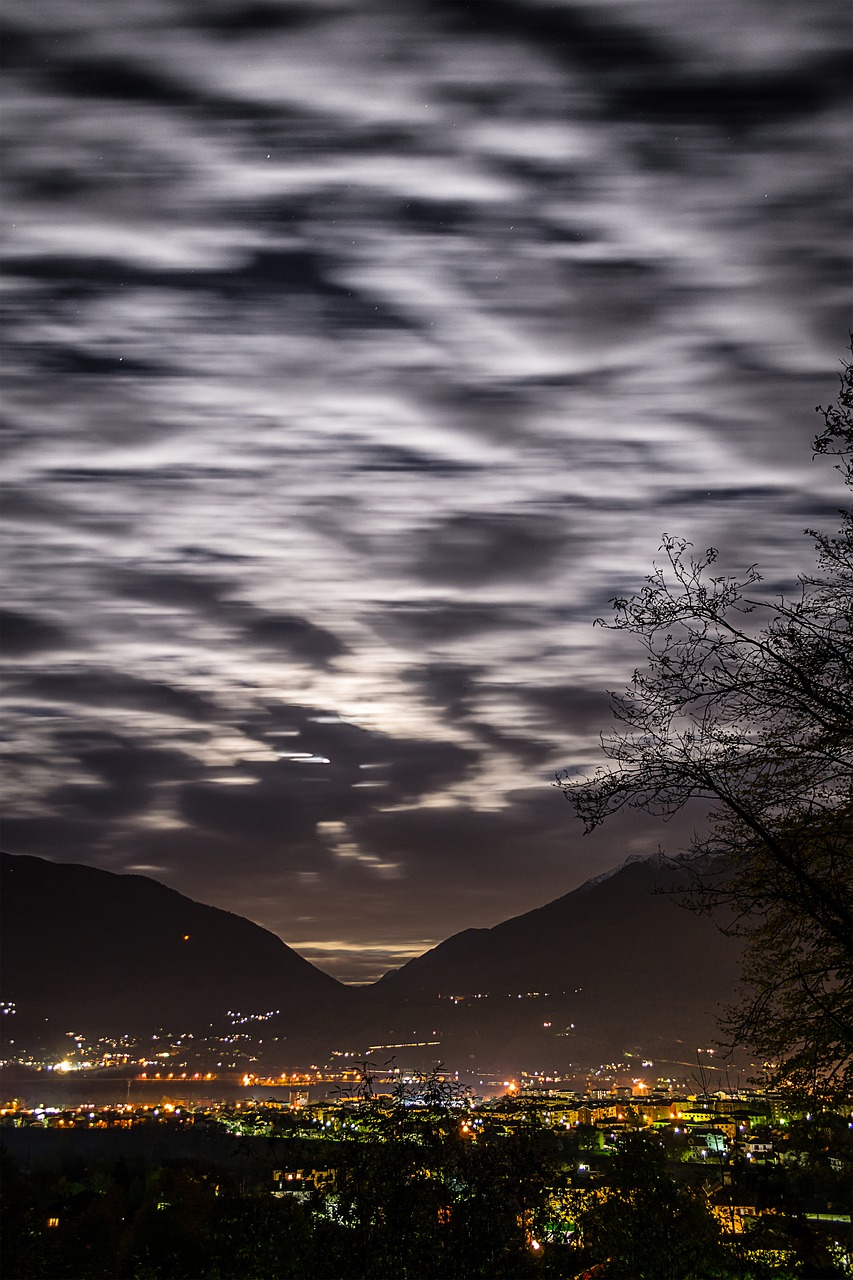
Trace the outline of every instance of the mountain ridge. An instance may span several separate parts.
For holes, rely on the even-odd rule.
[[[118,874],[79,864],[52,863],[29,855],[3,855],[3,998],[17,1001],[17,1026],[48,1026],[65,1035],[71,1029],[122,1031],[131,1014],[138,1025],[193,1029],[221,1023],[228,1010],[276,1011],[277,1048],[264,1051],[277,1068],[347,1051],[353,1057],[403,1046],[415,1067],[435,1060],[491,1063],[504,1070],[540,1065],[555,1071],[567,1062],[595,1062],[629,1053],[669,1057],[712,1041],[718,1010],[732,995],[739,973],[740,943],[721,934],[711,919],[690,913],[674,901],[680,868],[662,858],[632,859],[552,901],[486,929],[463,930],[367,987],[348,987],[322,972],[273,934],[235,914],[201,904],[140,874]]]
[[[0,947],[3,998],[16,1002],[18,1026],[31,1020],[85,1025],[90,1030],[115,1029],[132,1018],[140,1025],[195,1025],[221,1021],[229,1010],[280,1011],[284,1017],[305,1023],[318,1007],[335,1007],[344,989],[335,979],[317,969],[275,935],[239,915],[197,902],[145,875],[113,873],[79,863],[58,863],[28,855],[3,854],[0,858],[3,885]]]

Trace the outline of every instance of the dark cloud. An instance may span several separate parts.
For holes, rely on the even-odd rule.
[[[263,648],[275,651],[282,651],[299,660],[323,667],[347,652],[347,647],[331,632],[298,616],[286,614],[271,613],[257,616],[246,626],[245,633],[250,640]]]
[[[462,880],[469,892],[492,876],[498,877],[509,867],[524,868],[526,874],[535,873],[538,864],[558,853],[564,856],[567,844],[565,816],[554,796],[552,805],[545,803],[538,813],[509,807],[500,811],[485,812],[466,807],[453,807],[406,811],[371,816],[355,823],[353,829],[366,845],[387,856],[403,856],[409,876],[421,882],[434,876],[441,879],[454,864],[461,864],[455,880]]]
[[[405,225],[410,225],[419,231],[433,234],[448,235],[457,234],[470,227],[476,211],[473,203],[460,200],[446,200],[437,191],[434,195],[400,202],[395,212]]]
[[[303,720],[296,750],[309,751],[315,755],[329,758],[336,769],[341,769],[348,788],[354,783],[371,783],[371,787],[358,787],[358,798],[349,797],[344,801],[342,811],[327,814],[332,818],[343,816],[343,807],[350,813],[375,800],[371,795],[374,786],[381,786],[380,803],[387,804],[410,802],[468,778],[479,761],[479,753],[474,749],[462,746],[447,737],[440,740],[406,738],[373,732],[356,725],[314,716]],[[301,765],[297,776],[329,780],[329,774],[320,766],[306,775]],[[290,744],[286,739],[283,748]]]
[[[506,703],[507,688],[480,682],[484,669],[449,663],[432,663],[405,672],[406,677],[417,687],[427,702],[438,709],[444,722],[464,727],[468,734],[486,747],[517,757],[528,766],[539,766],[553,755],[553,746],[529,734],[514,733],[488,722],[485,718],[488,702],[497,698]]]
[[[129,598],[164,606],[168,608],[211,610],[216,614],[221,608],[230,584],[225,580],[181,571],[121,567],[105,570],[102,575],[106,586],[118,594]]]
[[[160,570],[112,568],[101,574],[106,587],[121,595],[168,609],[196,611],[230,628],[236,628],[250,645],[276,652],[282,656],[322,668],[347,652],[347,646],[328,630],[294,614],[263,611],[230,596],[238,587],[238,582],[182,570]]]
[[[422,548],[415,562],[415,572],[426,580],[468,586],[514,578],[545,575],[554,560],[566,546],[565,536],[555,522],[536,516],[494,514],[455,516],[425,531]]]
[[[37,352],[36,359],[39,367],[44,371],[61,375],[138,377],[150,375],[163,376],[165,366],[147,363],[136,359],[103,354],[72,346],[53,346],[43,343]]]
[[[2,500],[2,517],[5,523],[53,526],[58,530],[69,528],[96,528],[105,534],[127,532],[128,520],[63,501],[48,492],[35,490],[29,493],[16,485],[4,485]],[[14,431],[14,427],[10,427],[10,433]]]
[[[640,119],[676,125],[693,123],[710,124],[727,133],[766,128],[770,120],[786,120],[805,114],[818,112],[834,102],[848,97],[850,81],[849,60],[845,52],[838,51],[809,61],[805,66],[783,70],[753,71],[748,74],[721,74],[710,76],[676,74],[624,88],[615,95],[613,108],[637,115]]]
[[[478,693],[478,680],[483,676],[483,669],[459,663],[433,663],[409,670],[406,675],[418,688],[429,703],[442,709],[451,722],[463,721],[470,717],[475,706]]]
[[[661,506],[680,505],[687,505],[711,501],[725,503],[744,503],[754,504],[769,500],[778,500],[781,496],[778,491],[770,487],[757,485],[747,486],[728,485],[730,486],[715,485],[712,489],[699,490],[681,489],[660,496],[659,501]]]
[[[39,45],[31,30],[10,20],[4,24],[4,38],[0,52],[0,67],[5,71],[12,71],[19,67],[27,67],[32,65]]]
[[[7,811],[0,819],[0,838],[3,850],[13,853],[26,853],[56,861],[77,861],[98,865],[101,861],[101,839],[103,829],[100,823],[83,820],[77,815],[55,813],[36,817],[23,817]]]
[[[639,70],[650,76],[658,76],[674,69],[674,59],[663,43],[639,24],[631,24],[608,18],[600,9],[588,4],[520,3],[516,0],[496,0],[488,5],[458,5],[452,0],[438,0],[436,8],[460,35],[495,35],[513,42],[537,44],[550,58],[589,70],[597,77],[637,75]]]
[[[450,742],[396,738],[291,707],[286,723],[292,736],[284,736],[269,723],[265,730],[256,722],[251,731],[283,754],[278,761],[253,762],[248,755],[239,764],[243,785],[232,785],[228,776],[184,785],[178,793],[178,813],[192,827],[242,841],[245,849],[304,848],[327,850],[317,833],[319,824],[348,822],[377,806],[415,803],[424,796],[468,778],[479,759],[477,751]]]
[[[613,718],[612,704],[609,694],[603,690],[572,684],[560,685],[542,686],[518,685],[514,691],[516,697],[535,711],[544,722],[556,729],[572,733],[583,733],[593,730],[605,731],[612,726]]]
[[[491,724],[473,719],[469,722],[469,729],[480,743],[513,757],[522,762],[526,767],[535,769],[534,777],[540,773],[540,766],[553,759],[554,753],[553,743],[542,741],[528,734],[507,732],[498,728]]]
[[[446,741],[395,742],[389,744],[395,755],[385,770],[376,773],[379,780],[386,773],[392,797],[404,802],[410,802],[431,792],[456,783],[473,773],[474,768],[480,757],[478,751]]]
[[[381,634],[407,638],[428,646],[437,645],[480,634],[528,626],[534,622],[530,611],[514,610],[504,605],[460,602],[445,603],[389,602],[370,619],[371,625]]]
[[[323,14],[315,7],[302,3],[245,2],[238,0],[237,3],[214,7],[206,5],[195,5],[197,23],[225,39],[289,32],[313,25],[322,20]]]
[[[590,4],[519,3],[515,0],[495,0],[487,6],[459,6],[452,0],[438,0],[437,9],[460,35],[478,36],[487,32],[511,41],[535,44],[552,59],[590,74],[621,118],[664,121],[677,124],[708,123],[724,131],[766,127],[768,120],[783,119],[818,110],[849,93],[850,71],[846,49],[805,57],[801,66],[709,74],[699,66],[684,66],[676,46],[678,27],[672,33],[642,21],[655,16],[635,5],[629,22],[617,10],[611,15]],[[690,15],[681,15],[686,34],[691,31]]]
[[[321,814],[328,813],[331,820],[347,809],[346,795],[330,776],[314,773],[311,777],[288,778],[282,766],[281,777],[269,778],[244,786],[229,786],[212,783],[191,784],[183,789],[179,799],[178,814],[197,831],[213,833],[242,843],[242,847],[254,857],[261,851],[276,847],[284,858],[305,842],[313,843],[316,824]],[[315,796],[312,792],[318,790],[322,793]]]
[[[4,608],[0,612],[0,652],[5,657],[16,657],[68,647],[68,636],[63,628],[44,618]]]
[[[70,95],[84,93],[92,98],[119,101],[133,101],[170,106],[187,106],[197,101],[197,96],[187,90],[185,86],[137,62],[124,58],[98,58],[83,56],[71,56],[58,60],[50,60],[45,78],[46,83]]]
[[[84,708],[126,708],[202,722],[218,719],[222,711],[212,701],[192,690],[109,670],[80,667],[73,670],[21,675],[12,682],[12,689],[17,697],[26,696],[41,702],[71,703]]]
[[[4,488],[3,499],[3,516],[5,521],[40,522],[50,521],[63,522],[68,521],[69,509],[64,505],[39,492],[30,493],[10,485]]]
[[[180,749],[154,746],[117,734],[60,734],[57,743],[66,750],[76,748],[80,763],[105,782],[115,787],[140,786],[148,787],[165,782],[173,783],[197,775],[202,767],[197,760]]]
[[[435,456],[398,446],[392,447],[385,446],[366,449],[360,452],[357,470],[367,472],[403,472],[453,474],[463,474],[475,472],[477,468],[470,464]]]
[[[231,305],[245,303],[256,309],[267,302],[306,299],[309,305],[299,312],[303,326],[307,319],[333,329],[350,328],[365,331],[411,327],[409,321],[380,297],[336,281],[336,262],[309,249],[267,249],[241,253],[240,260],[223,266],[191,268],[156,268],[118,258],[43,255],[17,257],[7,265],[10,275],[49,282],[52,294],[74,299],[116,289],[177,291],[208,294]],[[42,346],[39,358],[57,372],[123,374],[123,360],[67,347]],[[173,367],[166,354],[162,364],[154,366],[128,356],[129,373],[145,374]]]
[[[45,801],[52,811],[77,817],[82,820],[100,824],[112,822],[142,813],[149,808],[153,797],[150,789],[140,785],[132,784],[120,787],[67,782],[47,794]]]

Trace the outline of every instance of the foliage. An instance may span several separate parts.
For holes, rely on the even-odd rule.
[[[710,805],[709,832],[695,836],[683,866],[689,906],[717,911],[724,927],[745,937],[743,1000],[729,1012],[723,1028],[730,1042],[746,1043],[771,1063],[776,1078],[812,1092],[842,1091],[851,1084],[853,919],[850,878],[853,813],[853,518],[848,502],[837,536],[810,531],[818,553],[815,574],[801,577],[792,597],[771,600],[760,593],[761,576],[754,566],[737,578],[716,572],[717,551],[694,557],[685,541],[665,535],[664,558],[634,598],[614,600],[615,620],[606,625],[634,636],[644,651],[645,666],[635,672],[628,691],[612,698],[619,728],[601,741],[611,763],[590,779],[575,782],[566,771],[557,780],[589,831],[623,807],[669,817],[693,800]],[[837,404],[823,410],[825,429],[815,442],[815,453],[833,455],[848,490],[853,480],[853,364],[845,365]]]
[[[407,1129],[384,1139],[368,1128],[342,1139],[312,1138],[290,1153],[300,1166],[334,1174],[294,1195],[270,1195],[272,1167],[282,1163],[281,1143],[252,1139],[266,1163],[249,1161],[229,1142],[217,1161],[180,1158],[160,1164],[137,1158],[84,1166],[61,1132],[32,1164],[29,1138],[18,1143],[18,1160],[4,1159],[3,1274],[18,1280],[245,1280],[434,1280],[485,1277],[628,1277],[761,1280],[766,1276],[841,1276],[832,1255],[834,1237],[814,1230],[801,1216],[804,1207],[820,1212],[846,1205],[850,1158],[844,1159],[846,1119],[828,1112],[790,1123],[790,1145],[798,1159],[755,1167],[743,1161],[723,1188],[703,1170],[704,1192],[685,1185],[696,1180],[689,1166],[668,1160],[657,1134],[637,1132],[620,1136],[615,1153],[586,1158],[588,1175],[571,1185],[580,1149],[574,1135],[550,1128],[515,1098],[510,1105],[479,1109],[422,1142]],[[705,1192],[771,1210],[746,1237],[721,1237]]]
[[[606,1192],[592,1201],[580,1217],[581,1235],[593,1262],[607,1264],[603,1275],[641,1280],[686,1280],[690,1277],[730,1274],[720,1243],[718,1227],[699,1198],[674,1184],[666,1175],[664,1150],[656,1137],[641,1132],[620,1137],[609,1173]]]

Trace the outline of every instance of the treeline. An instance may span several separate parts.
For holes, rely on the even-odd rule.
[[[236,1156],[241,1143],[268,1144],[265,1172],[254,1181],[239,1164],[185,1159],[156,1164],[128,1160],[84,1166],[71,1160],[30,1170],[4,1156],[3,1274],[15,1280],[352,1280],[552,1276],[667,1280],[681,1278],[842,1277],[842,1261],[796,1210],[809,1190],[807,1172],[753,1169],[746,1172],[768,1203],[791,1200],[791,1214],[768,1217],[747,1234],[730,1235],[702,1186],[691,1188],[678,1179],[658,1136],[644,1132],[624,1134],[606,1159],[584,1149],[590,1135],[557,1132],[534,1121],[484,1131],[474,1138],[457,1110],[385,1108],[374,1103],[359,1108],[350,1137],[322,1140],[234,1138]],[[299,1194],[272,1195],[273,1188],[298,1187]],[[273,1162],[280,1166],[277,1182],[268,1178]]]

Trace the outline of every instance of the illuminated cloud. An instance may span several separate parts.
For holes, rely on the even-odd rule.
[[[6,138],[4,617],[7,849],[155,873],[184,892],[245,913],[354,978],[466,925],[485,925],[554,897],[625,856],[682,840],[685,830],[621,825],[583,841],[549,782],[555,768],[594,764],[610,688],[621,688],[639,656],[593,620],[643,581],[665,531],[719,547],[726,568],[759,563],[769,590],[786,590],[811,559],[804,526],[833,526],[837,491],[830,467],[808,462],[815,403],[832,400],[849,312],[847,29],[833,0],[767,11],[759,0],[724,0],[712,10],[665,0],[427,2],[396,12],[383,3],[198,0],[9,0],[3,89]]]

